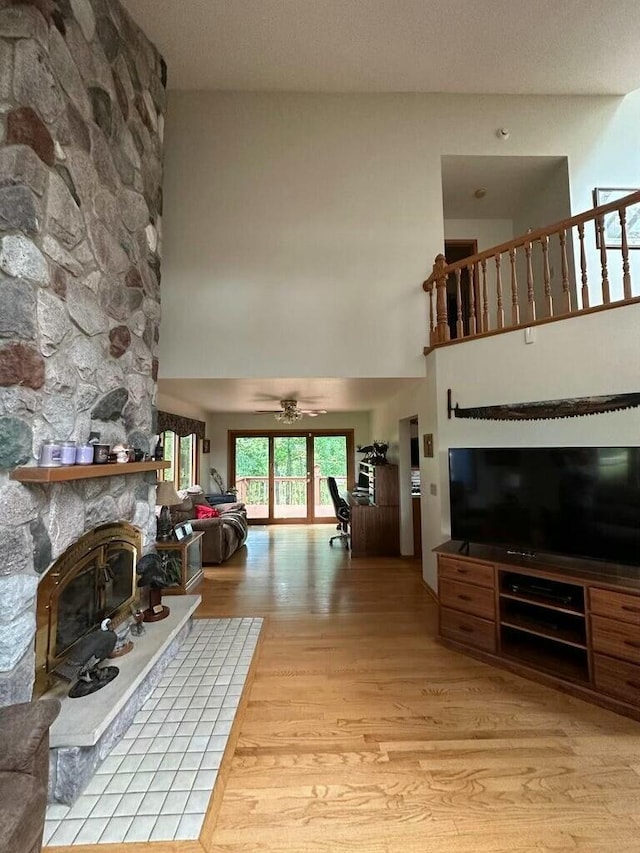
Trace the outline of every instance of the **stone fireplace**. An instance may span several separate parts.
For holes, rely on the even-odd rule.
[[[101,625],[102,619],[111,618],[115,623],[126,614],[136,595],[136,578],[135,567],[141,548],[141,536],[139,531],[131,525],[122,523],[109,523],[88,532],[62,554],[41,581],[38,588],[36,615],[36,643],[35,647],[36,667],[35,695],[40,696],[51,687],[56,677],[56,668],[63,664],[78,641]]]
[[[29,700],[34,684],[37,591],[40,577],[47,590],[54,580],[49,568],[74,544],[100,525],[122,522],[141,531],[136,553],[150,549],[155,536],[155,474],[143,473],[47,484],[26,484],[9,480],[14,467],[34,464],[43,439],[86,441],[93,430],[106,445],[123,442],[150,453],[156,422],[162,220],[162,146],[164,127],[166,68],[162,58],[117,0],[0,0],[0,705]],[[115,560],[107,552],[98,569],[77,575],[74,594],[88,609],[78,620],[86,625],[126,592],[108,578]],[[45,632],[56,649],[72,642],[77,625],[67,634]],[[56,606],[58,617],[83,609],[61,597]],[[102,599],[90,601],[89,591],[103,572]],[[38,665],[43,664],[38,626]]]

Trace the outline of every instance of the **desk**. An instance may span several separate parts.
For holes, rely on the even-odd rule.
[[[354,504],[351,507],[351,552],[353,557],[366,556],[397,556],[399,552],[399,512],[397,506],[385,506]]]
[[[362,462],[360,468],[367,474],[370,485],[370,502],[365,504],[355,502],[351,497],[351,552],[353,557],[366,556],[399,556],[399,487],[397,466],[390,464],[374,466]]]

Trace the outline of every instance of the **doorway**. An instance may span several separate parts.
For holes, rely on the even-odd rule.
[[[335,477],[339,491],[353,489],[354,451],[354,430],[332,431],[311,431],[275,430],[271,431],[229,431],[229,481],[237,490],[237,498],[245,504],[249,521],[264,523],[302,523],[335,522],[335,512],[327,484],[327,477]]]
[[[478,250],[478,241],[474,239],[455,239],[445,241],[445,257],[448,265],[476,254]],[[458,338],[457,321],[457,279],[455,274],[451,273],[447,280],[447,316],[451,339]],[[464,335],[470,335],[470,274],[468,268],[462,268],[460,279],[461,301],[461,310]],[[474,271],[473,278],[474,298],[476,309],[476,318],[478,315],[478,307],[480,303],[479,283]]]

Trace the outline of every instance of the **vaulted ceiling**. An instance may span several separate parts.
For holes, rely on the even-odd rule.
[[[625,94],[640,87],[640,64],[636,58],[640,35],[640,4],[635,0],[616,0],[606,3],[595,0],[365,0],[123,0],[126,7],[164,55],[169,68],[170,89],[233,90],[279,90],[325,92],[423,92],[521,94]]]

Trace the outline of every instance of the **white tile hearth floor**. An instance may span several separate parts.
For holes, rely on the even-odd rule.
[[[121,740],[101,765],[86,789],[72,807],[54,803],[47,808],[44,843],[52,847],[57,845],[186,840],[198,838],[262,626],[262,619],[256,618],[194,619],[193,630],[165,671],[160,681]]]

